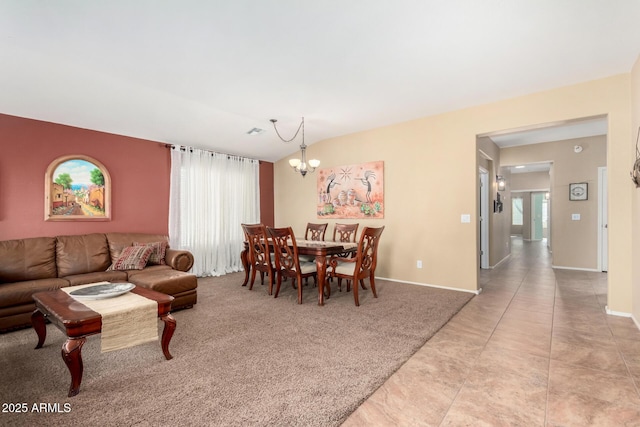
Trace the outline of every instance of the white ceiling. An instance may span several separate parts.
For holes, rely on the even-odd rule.
[[[275,135],[268,119],[277,118],[280,132],[290,138],[304,114],[307,144],[336,136],[630,71],[638,55],[640,0],[448,0],[324,0],[315,2],[290,0],[230,0],[226,1],[182,0],[122,0],[96,1],[62,0],[2,0],[0,8],[0,113],[37,119],[170,143],[182,144],[271,161],[279,160],[297,150],[297,144],[283,144]],[[260,135],[246,135],[254,126],[268,130]]]

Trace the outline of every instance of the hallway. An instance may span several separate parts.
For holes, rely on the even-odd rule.
[[[606,315],[607,273],[552,269],[550,256],[543,242],[524,242],[519,238],[512,238],[512,256],[495,270],[481,270],[482,293],[472,300],[347,419],[344,426],[640,426],[640,332],[631,318]]]

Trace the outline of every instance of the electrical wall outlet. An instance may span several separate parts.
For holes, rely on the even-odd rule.
[[[422,262],[421,260],[417,260],[417,268],[420,269],[423,267]]]

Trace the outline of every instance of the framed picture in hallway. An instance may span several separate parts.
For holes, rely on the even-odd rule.
[[[494,200],[494,213],[501,213],[503,210],[503,203],[501,199],[500,193],[498,191],[496,200]]]
[[[111,183],[110,176],[106,168],[98,161],[90,157],[82,155],[70,155],[57,158],[49,165],[45,174],[45,221],[109,221],[111,214]]]
[[[588,183],[570,183],[569,188],[569,201],[581,201],[588,200]]]

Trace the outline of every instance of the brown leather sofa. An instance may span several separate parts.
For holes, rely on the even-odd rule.
[[[186,272],[193,266],[193,254],[184,250],[175,250],[167,247],[163,265],[148,265],[140,270],[108,270],[114,260],[118,259],[124,248],[139,243],[169,242],[167,236],[135,233],[113,233],[99,234],[92,234],[49,237],[42,237],[0,241],[0,332],[30,326],[30,317],[35,308],[32,298],[33,293],[65,287],[102,281],[127,282],[174,296],[172,310],[191,307],[197,302],[197,277]]]

